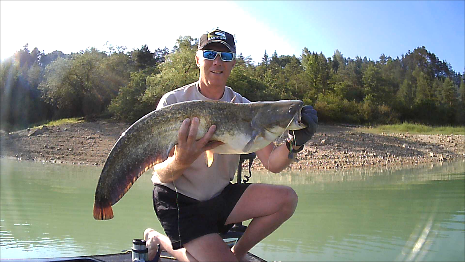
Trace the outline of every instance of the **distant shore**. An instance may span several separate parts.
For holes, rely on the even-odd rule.
[[[297,160],[291,164],[290,169],[295,170],[311,170],[348,169],[362,167],[377,167],[410,166],[428,163],[436,163],[460,160],[465,160],[465,135],[442,135],[390,134],[371,134],[354,127],[338,125],[320,125],[315,135],[297,156]],[[23,160],[29,160],[54,163],[63,163],[83,165],[103,165],[111,149],[121,134],[130,124],[101,121],[85,122],[22,130],[10,133],[1,133],[1,155],[5,157],[11,157]],[[263,165],[258,161],[254,161],[253,169],[263,169]]]

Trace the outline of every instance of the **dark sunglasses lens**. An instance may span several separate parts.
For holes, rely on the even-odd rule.
[[[233,53],[229,52],[222,52],[221,55],[221,59],[224,61],[232,61],[233,59]]]
[[[206,59],[210,60],[214,60],[217,54],[217,52],[215,51],[204,51],[203,53],[203,57]]]

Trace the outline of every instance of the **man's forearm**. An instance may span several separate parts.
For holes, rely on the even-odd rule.
[[[261,161],[265,168],[271,172],[276,173],[280,172],[286,168],[293,160],[288,158],[289,151],[285,143],[277,147],[272,143],[268,146],[256,152],[258,157]]]
[[[158,164],[154,166],[154,174],[152,178],[152,182],[157,182],[168,183],[174,181],[179,178],[187,167],[184,167],[177,162],[174,156],[172,156],[163,162]]]
[[[276,173],[280,172],[290,165],[293,160],[288,157],[289,153],[289,151],[285,144],[282,144],[276,148],[271,152],[269,162],[270,162],[269,166],[269,170],[272,172]]]

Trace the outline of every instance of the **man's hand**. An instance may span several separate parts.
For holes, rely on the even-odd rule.
[[[155,172],[152,178],[153,183],[169,183],[179,178],[183,174],[184,170],[190,166],[203,152],[214,148],[224,143],[217,141],[210,141],[216,129],[216,125],[212,125],[202,139],[196,140],[199,124],[199,120],[196,116],[192,120],[188,119],[184,120],[178,132],[178,143],[172,150],[167,160],[154,166],[154,170]]]
[[[224,143],[217,141],[210,141],[216,129],[216,125],[212,125],[207,132],[201,139],[197,140],[196,139],[199,124],[200,120],[195,116],[192,120],[188,119],[184,120],[179,130],[178,137],[178,143],[175,147],[174,152],[175,158],[177,163],[186,168],[192,164],[202,153],[209,150],[214,148]]]
[[[307,127],[303,129],[299,130],[293,130],[289,131],[289,134],[294,143],[293,144],[293,145],[300,146],[304,145],[314,134],[316,132],[317,126],[318,121],[317,112],[312,106],[308,105],[303,107],[301,113],[301,119],[304,124],[308,126]]]

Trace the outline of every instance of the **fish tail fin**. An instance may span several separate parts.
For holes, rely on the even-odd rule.
[[[114,217],[112,208],[110,204],[104,204],[95,202],[94,205],[93,213],[94,219],[99,220],[106,220],[110,219]]]

